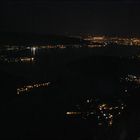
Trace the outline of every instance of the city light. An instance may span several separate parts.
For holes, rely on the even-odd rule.
[[[28,85],[18,88],[17,89],[17,93],[18,95],[24,93],[26,93],[32,90],[33,89],[43,87],[47,87],[52,83],[48,82],[46,83],[42,83],[36,84]]]
[[[31,63],[35,62],[35,58],[33,57],[18,57],[14,58],[14,57],[0,56],[0,60],[1,62],[10,63]]]
[[[134,38],[120,37],[112,37],[100,36],[96,36],[92,35],[94,36],[90,35],[92,36],[88,36],[82,39],[92,42],[91,43],[89,47],[93,47],[92,43],[93,44],[95,43],[99,43],[103,44],[101,46],[103,47],[104,47],[110,44],[110,43],[120,45],[129,46],[127,45],[132,46],[140,46],[140,38]],[[99,46],[101,45],[95,45],[95,47],[101,47]]]
[[[107,124],[107,126],[112,126],[113,124],[113,123],[118,116],[118,115],[120,116],[125,108],[125,104],[121,102],[116,105],[118,106],[105,103],[99,104],[95,103],[95,105],[92,98],[91,99],[87,99],[85,103],[84,103],[80,106],[77,111],[70,111],[66,112],[66,116],[69,117],[71,116],[76,117],[82,118],[87,120],[90,118],[90,119],[93,118],[93,119],[97,118],[98,125],[103,125]],[[83,106],[89,105],[87,109],[86,110],[84,109],[83,111]],[[76,105],[75,108],[76,110]]]

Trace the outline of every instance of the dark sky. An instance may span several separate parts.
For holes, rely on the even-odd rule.
[[[52,0],[48,1],[42,0],[4,0],[0,5],[0,31],[15,32],[26,32],[46,34],[69,34],[73,35],[84,34],[96,34],[101,35],[99,34],[112,35],[131,35],[129,36],[135,35],[140,36],[140,2],[132,0],[118,0],[114,1],[108,0],[104,3],[103,0],[93,0],[95,1],[89,0],[56,0],[58,1]]]

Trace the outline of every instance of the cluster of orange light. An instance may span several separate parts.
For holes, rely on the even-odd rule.
[[[0,59],[2,61],[10,63],[19,63],[23,62],[21,63],[29,62],[30,62],[30,63],[35,61],[34,57],[27,57],[13,58],[9,58],[6,56],[1,56]]]
[[[112,37],[98,36],[89,36],[83,39],[93,42],[95,42],[102,43],[109,42],[125,45],[131,45],[140,46],[140,38],[130,38],[116,37]]]
[[[113,118],[114,116],[110,113],[104,113],[104,111],[107,112],[105,111],[110,112],[110,110],[114,110],[118,109],[123,110],[124,109],[124,105],[122,103],[120,107],[116,106],[109,106],[106,104],[102,104],[98,106],[99,109],[101,113],[105,118],[107,121],[108,119],[108,125],[111,126],[112,126],[113,122]],[[119,115],[122,113],[119,111],[118,114]]]
[[[24,86],[20,88],[17,88],[17,93],[18,95],[22,93],[27,92],[35,88],[44,87],[48,87],[50,84],[50,82],[45,83],[37,84],[36,84]]]
[[[23,57],[25,58],[20,58],[20,61],[23,62],[33,62],[35,60],[32,56],[31,58],[29,57]]]
[[[66,115],[80,115],[82,113],[80,112],[66,112]]]
[[[113,124],[114,117],[117,117],[116,116],[116,115],[114,116],[113,117],[113,111],[117,110],[118,113],[117,114],[117,116],[121,115],[122,110],[123,110],[125,106],[122,102],[122,104],[118,106],[110,106],[107,104],[102,104],[98,105],[97,110],[98,108],[101,114],[97,116],[99,123],[98,121],[98,125],[103,125],[102,120],[103,122],[102,118],[106,120],[108,125],[108,126],[112,126]],[[95,111],[91,112],[87,112],[89,111],[85,112],[72,111],[70,112],[66,112],[67,117],[68,116],[72,116],[75,117],[73,116],[81,115],[82,118],[87,119],[87,117],[90,115],[94,115],[92,114],[98,115],[95,113],[93,112]],[[87,100],[87,103],[91,102],[89,101],[91,100]]]

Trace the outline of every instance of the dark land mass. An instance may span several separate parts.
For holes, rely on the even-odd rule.
[[[139,132],[140,122],[139,118],[140,114],[138,107],[139,107],[139,90],[133,91],[133,95],[127,102],[128,111],[124,113],[123,118],[119,121],[111,128],[103,128],[95,127],[93,122],[87,121],[73,121],[67,122],[64,115],[67,109],[74,103],[83,98],[95,96],[102,98],[102,100],[107,100],[112,99],[113,95],[120,97],[120,92],[121,86],[119,82],[119,77],[124,74],[139,72],[140,68],[139,65],[139,61],[134,59],[133,60],[126,57],[122,58],[115,56],[110,56],[90,55],[73,60],[62,63],[58,66],[57,61],[55,61],[56,67],[52,66],[52,70],[47,71],[48,68],[45,63],[41,63],[40,72],[42,68],[44,71],[49,72],[50,77],[53,76],[52,83],[53,83],[49,88],[45,89],[32,90],[29,94],[24,94],[18,97],[15,92],[16,90],[16,86],[20,83],[24,83],[26,80],[26,76],[20,76],[15,74],[16,76],[7,71],[6,72],[1,68],[0,74],[1,100],[1,113],[2,121],[1,125],[3,134],[5,138],[9,139],[10,138],[25,140],[32,139],[36,140],[41,139],[45,139],[72,140],[103,140],[105,137],[109,140],[123,140],[119,138],[125,134],[127,139],[124,140],[134,139],[138,136]],[[29,78],[35,79],[34,74]],[[47,81],[48,76],[46,76]]]
[[[89,41],[84,41],[83,39],[75,37],[69,37],[62,35],[46,35],[30,33],[18,33],[14,32],[16,33],[9,32],[11,33],[7,32],[1,32],[0,35],[0,44],[17,45],[55,45],[60,44],[58,45],[64,44],[62,45],[68,44],[66,45],[73,44],[87,44],[88,42]]]

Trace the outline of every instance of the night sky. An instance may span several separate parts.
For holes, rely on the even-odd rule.
[[[108,35],[115,35],[140,36],[140,2],[132,0],[121,0],[123,1],[118,0],[114,1],[108,0],[105,3],[101,0],[93,0],[95,1],[87,0],[56,0],[58,1],[52,0],[48,1],[42,0],[4,0],[0,5],[0,19],[1,17],[0,26],[0,32],[25,32],[45,34],[55,34],[74,35],[85,34]]]

